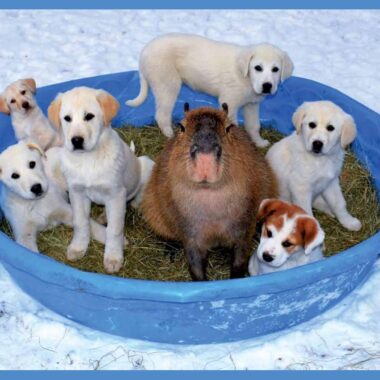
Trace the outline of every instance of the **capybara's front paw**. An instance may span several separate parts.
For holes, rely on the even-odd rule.
[[[106,272],[111,274],[113,273],[117,273],[121,268],[123,264],[123,257],[117,256],[108,255],[107,257],[104,257],[104,267],[106,271]]]
[[[76,261],[84,257],[86,253],[86,249],[74,246],[75,245],[70,245],[67,250],[67,252],[66,256],[69,261]]]

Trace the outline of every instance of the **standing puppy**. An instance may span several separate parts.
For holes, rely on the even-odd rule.
[[[343,164],[345,153],[344,149],[356,138],[356,128],[353,118],[333,103],[329,101],[318,101],[314,102],[306,102],[297,109],[293,116],[293,123],[296,128],[294,133],[273,145],[267,153],[267,157],[277,177],[280,188],[280,197],[296,204],[304,209],[308,214],[312,215],[312,205],[316,208],[331,215],[336,216],[340,223],[349,230],[358,231],[361,227],[360,221],[349,214],[346,205],[339,182],[339,178]]]
[[[89,220],[91,201],[105,206],[107,220],[106,239],[104,258],[104,265],[107,272],[112,273],[119,271],[123,263],[124,227],[124,220],[127,200],[133,199],[140,190],[140,164],[128,145],[124,143],[110,125],[111,121],[118,111],[120,105],[115,98],[103,90],[97,90],[85,87],[79,87],[57,96],[50,106],[48,112],[49,118],[58,129],[62,128],[64,139],[64,150],[62,154],[62,163],[64,175],[68,184],[70,199],[73,209],[74,235],[71,243],[67,251],[67,259],[75,261],[84,256],[87,250],[89,241]]]
[[[261,203],[257,217],[257,220],[262,223],[260,243],[256,252],[251,257],[249,264],[249,271],[250,275],[265,274],[292,268],[314,262],[323,259],[322,248],[323,250],[324,233],[316,219],[309,215],[299,207],[289,203],[276,199],[266,199]]]
[[[229,105],[229,116],[233,123],[237,125],[237,115],[239,108],[243,107],[245,126],[251,138],[259,147],[268,146],[268,142],[260,137],[259,104],[266,95],[276,93],[279,84],[293,73],[293,63],[285,52],[274,46],[267,44],[244,46],[234,44],[217,42],[209,39],[194,35],[178,34],[168,34],[155,39],[146,45],[141,53],[139,65],[140,79],[140,93],[135,99],[125,102],[130,106],[138,106],[143,103],[147,96],[149,87],[153,90],[156,104],[156,120],[163,133],[168,137],[173,136],[172,121],[172,112],[183,81],[194,89],[216,96],[221,104],[225,102]]]
[[[21,140],[25,139],[32,140],[45,151],[50,147],[62,145],[62,137],[51,125],[39,107],[35,100],[36,84],[34,79],[21,79],[9,85],[0,96],[0,111],[11,116],[13,126],[17,140]]]
[[[153,230],[163,237],[183,242],[192,280],[207,280],[206,273],[208,250],[216,246],[222,246],[230,249],[232,253],[230,278],[243,277],[247,269],[247,263],[256,223],[255,217],[260,203],[264,198],[276,196],[277,191],[274,177],[265,159],[250,140],[246,132],[228,121],[226,104],[223,111],[205,107],[191,111],[185,108],[185,118],[181,125],[181,131],[173,138],[169,140],[157,160],[143,198],[142,209],[144,217]]]

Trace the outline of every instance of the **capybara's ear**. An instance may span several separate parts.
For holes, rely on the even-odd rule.
[[[222,108],[225,114],[228,115],[228,110],[229,112],[228,105],[227,103],[226,103],[222,103]]]
[[[342,148],[346,148],[347,146],[353,142],[356,137],[356,125],[353,118],[352,119],[351,115],[345,114],[345,120],[342,127],[341,134],[341,144]]]
[[[36,93],[36,83],[34,79],[32,78],[22,79],[23,84],[27,86],[30,91],[34,94]]]
[[[294,69],[294,65],[292,61],[286,52],[282,52],[282,60],[281,77],[281,81],[283,81],[288,78],[292,75]]]
[[[237,62],[238,68],[241,73],[243,77],[247,77],[249,74],[249,65],[251,61],[255,54],[255,52],[254,48],[244,48],[239,54],[237,58]]]
[[[299,106],[293,115],[292,118],[293,125],[295,126],[297,134],[299,134],[301,129],[302,123],[306,115],[307,102],[305,102],[300,106]]]
[[[28,149],[32,150],[36,150],[41,156],[42,157],[46,158],[45,152],[43,150],[39,145],[33,142],[27,142],[26,145]]]
[[[187,114],[185,113],[189,112],[190,108],[190,106],[188,102],[185,102],[184,105],[184,113]]]
[[[6,102],[6,99],[2,96],[0,96],[0,112],[4,113],[8,115],[10,115],[10,110]]]
[[[321,228],[319,224],[316,219],[310,216],[303,216],[297,218],[296,224],[296,228],[300,233],[303,238],[303,245],[305,250],[305,254],[308,255],[317,247],[324,243],[323,242],[325,237],[324,231]]]
[[[268,199],[264,199],[260,204],[257,216],[257,220],[260,221],[265,221],[269,216],[273,214],[282,206],[284,202],[278,199],[272,198]]]
[[[110,94],[107,92],[103,90],[98,90],[97,99],[102,109],[103,115],[104,125],[105,127],[109,126],[113,118],[117,115],[119,108],[119,103],[116,98],[115,98]]]
[[[58,94],[54,101],[51,103],[48,109],[48,118],[50,122],[54,125],[56,129],[60,129],[61,125],[60,115],[61,105],[61,100],[62,94]]]

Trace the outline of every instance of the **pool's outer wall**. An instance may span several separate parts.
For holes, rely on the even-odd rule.
[[[110,333],[126,337],[169,343],[198,344],[234,341],[246,339],[278,331],[310,319],[336,304],[364,280],[369,273],[380,252],[380,232],[373,237],[346,251],[327,260],[288,271],[251,278],[203,283],[162,283],[149,281],[121,279],[116,277],[83,272],[57,262],[45,256],[31,252],[16,244],[4,234],[0,234],[0,259],[17,284],[26,292],[46,306],[64,316],[87,326]],[[331,99],[355,117],[358,127],[358,138],[353,147],[358,157],[371,170],[378,193],[380,189],[380,117],[374,112],[335,90],[311,81],[299,78],[290,78],[281,86],[277,95],[266,100],[262,107],[263,123],[272,125],[285,134],[292,130],[291,116],[297,106],[306,100]],[[38,89],[38,100],[44,110],[57,93],[79,85],[85,85],[108,90],[120,100],[121,110],[114,122],[115,127],[128,123],[138,126],[154,121],[154,103],[151,95],[143,106],[135,109],[124,107],[124,100],[134,97],[139,88],[137,72],[129,72],[68,82]],[[189,101],[193,107],[216,103],[213,98],[192,91],[186,87],[182,90],[174,115],[176,119],[182,116],[183,101]],[[15,141],[9,118],[0,115],[0,150]]]

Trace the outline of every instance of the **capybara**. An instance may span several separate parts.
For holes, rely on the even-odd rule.
[[[256,215],[262,199],[275,197],[277,193],[276,181],[268,163],[251,141],[246,131],[229,122],[228,117],[228,106],[223,103],[223,111],[205,107],[190,111],[185,103],[185,118],[179,125],[180,131],[168,141],[158,158],[144,196],[142,206],[143,216],[154,231],[163,237],[183,243],[189,266],[190,273],[193,280],[207,280],[206,273],[208,250],[213,247],[219,246],[231,249],[232,255],[230,273],[231,279],[245,276],[253,236],[256,229]]]

